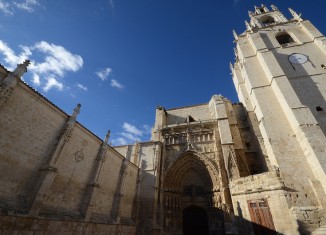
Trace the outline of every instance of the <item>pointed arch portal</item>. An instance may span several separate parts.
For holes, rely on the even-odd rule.
[[[177,157],[173,164],[167,169],[164,180],[164,225],[166,234],[223,234],[218,232],[224,230],[216,224],[223,226],[223,213],[214,207],[212,199],[219,192],[220,180],[217,168],[210,160],[193,151],[187,151]],[[209,227],[211,223],[213,227]]]

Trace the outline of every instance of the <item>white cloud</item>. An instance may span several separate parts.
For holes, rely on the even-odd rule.
[[[43,88],[44,91],[46,92],[52,88],[54,87],[58,89],[58,90],[62,90],[63,88],[63,84],[59,82],[54,78],[52,77],[48,77],[47,80],[46,84]]]
[[[83,59],[79,55],[75,55],[70,52],[63,47],[43,41],[38,42],[32,47],[30,49],[42,52],[46,56],[44,62],[31,64],[30,69],[37,73],[44,74],[49,73],[53,73],[58,76],[63,77],[66,71],[71,71],[76,72],[82,67],[83,63]]]
[[[143,125],[144,132],[142,133],[147,134],[151,134],[152,130],[153,129],[149,126],[145,124],[146,125]]]
[[[107,79],[112,72],[113,71],[112,68],[108,67],[107,68],[100,70],[96,72],[97,76],[103,81]]]
[[[116,80],[115,79],[111,79],[111,85],[112,87],[116,87],[116,88],[120,89],[124,88],[124,86]]]
[[[120,137],[113,139],[112,140],[113,145],[123,145],[130,144],[141,141],[141,137],[145,137],[150,133],[148,132],[149,126],[147,125],[143,125],[143,131],[142,128],[138,128],[135,126],[126,122],[124,122],[122,126],[123,130],[123,132],[119,133]]]
[[[80,89],[86,91],[89,89],[85,86],[81,84],[77,83],[76,86]]]
[[[30,12],[30,13],[34,11],[34,7],[40,4],[35,0],[25,0],[19,3],[15,2],[13,2],[16,7],[22,10],[24,10]]]
[[[140,141],[140,138],[135,135],[134,135],[130,133],[123,132],[119,134],[121,135],[129,140],[134,142],[135,141]]]
[[[41,4],[37,1],[39,0],[22,0],[14,1],[4,0],[0,0],[0,11],[1,11],[7,15],[14,15],[14,10],[16,9],[29,12],[30,13],[34,12],[35,11],[35,7],[39,6]]]
[[[1,52],[4,56],[4,60],[8,65],[8,69],[12,69],[11,70],[15,68],[16,64],[21,63],[31,55],[31,52],[25,47],[21,46],[22,50],[21,54],[17,56],[15,53],[7,44],[0,40],[0,54]]]
[[[103,81],[107,80],[110,76],[112,74],[113,70],[111,67],[107,67],[105,68],[100,70],[96,72],[96,75]],[[121,83],[114,79],[111,79],[111,81],[110,85],[113,87],[120,89],[124,88],[124,87]]]
[[[10,8],[10,4],[2,0],[0,0],[0,10],[2,11],[7,15],[13,15],[13,13]]]
[[[124,139],[124,138],[118,137],[120,138],[112,139],[112,144],[117,146],[122,145],[127,145],[128,144],[127,140]]]
[[[134,134],[134,135],[138,136],[142,136],[143,134],[144,133],[133,125],[130,124],[126,122],[122,124],[124,125],[122,126],[124,130],[128,133]]]
[[[36,86],[40,86],[40,84],[41,84],[39,75],[35,74],[34,73],[32,80],[32,81]]]
[[[31,72],[33,84],[42,88],[45,92],[53,88],[60,90],[64,90],[64,84],[59,80],[64,78],[66,72],[76,72],[82,68],[83,64],[83,60],[80,55],[73,54],[63,47],[62,46],[53,44],[43,41],[35,43],[33,46],[20,46],[22,52],[17,55],[7,44],[0,40],[0,53],[3,54],[3,58],[6,63],[6,66],[11,70],[15,68],[17,64],[21,63],[28,58],[32,61],[28,69]],[[33,60],[33,55],[34,57],[36,53],[40,55],[37,55],[38,60]]]

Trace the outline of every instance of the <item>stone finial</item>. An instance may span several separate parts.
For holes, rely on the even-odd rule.
[[[248,21],[245,21],[245,24],[248,31],[252,32],[252,28],[250,24],[249,25]]]
[[[19,78],[27,71],[27,67],[29,66],[31,62],[29,60],[25,60],[22,64],[17,65],[17,68],[14,70],[13,74],[18,78]]]
[[[253,16],[254,15],[253,12],[249,11],[248,12],[249,17]]]
[[[274,5],[272,3],[271,8],[271,9],[275,11],[276,10],[278,10],[278,8]]]
[[[259,7],[255,6],[254,5],[255,10],[255,14],[260,14],[261,13],[259,9]]]
[[[236,41],[238,40],[238,36],[235,30],[231,31],[233,32],[233,35]]]
[[[70,117],[67,123],[68,128],[70,125],[70,127],[73,126],[74,122],[75,123],[77,115],[81,112],[80,111],[81,104],[77,104],[76,108],[73,110],[73,113]]]
[[[234,68],[232,63],[230,61],[230,69],[233,74],[233,72]]]
[[[262,26],[260,22],[254,17],[250,18],[252,19],[252,21],[255,25],[255,26],[259,27]]]
[[[288,8],[290,12],[294,18],[295,19],[301,22],[303,19],[301,17],[301,12],[300,14],[296,13],[293,9],[289,8]]]
[[[77,104],[76,108],[74,110],[72,115],[73,117],[77,117],[77,116],[80,112],[80,110],[81,104]]]
[[[15,86],[17,85],[18,81],[23,74],[27,71],[27,68],[30,63],[30,61],[29,60],[25,60],[22,64],[17,65],[17,67],[14,71],[9,73],[0,84],[0,107],[6,103],[10,96]]]
[[[234,49],[235,58],[238,58],[238,53],[237,48],[234,47],[233,49]]]
[[[8,87],[12,88],[16,86],[19,78],[27,71],[27,68],[30,63],[30,61],[29,60],[25,60],[22,64],[18,64],[14,72],[8,74],[8,75],[3,81],[4,84]]]
[[[108,141],[110,137],[110,132],[111,132],[109,129],[105,137],[104,142],[104,143],[108,144]]]
[[[269,12],[269,11],[268,7],[263,4],[261,4],[261,8],[262,8],[264,12]]]

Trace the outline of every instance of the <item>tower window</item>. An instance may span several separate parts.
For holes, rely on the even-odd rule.
[[[323,108],[319,106],[317,106],[316,109],[318,111],[323,111]]]
[[[292,37],[287,33],[283,33],[278,35],[277,34],[276,39],[280,45],[284,45],[292,43],[294,43],[294,41]]]
[[[273,17],[269,16],[262,18],[261,22],[265,25],[269,25],[270,24],[275,23],[275,19]]]

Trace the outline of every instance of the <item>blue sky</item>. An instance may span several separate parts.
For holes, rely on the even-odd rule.
[[[155,109],[158,104],[167,108],[171,108],[208,102],[213,94],[221,94],[234,102],[238,102],[230,74],[229,63],[234,61],[232,28],[239,34],[245,30],[244,20],[248,20],[248,10],[253,10],[255,5],[260,5],[262,1],[228,0],[206,0],[202,1],[186,0],[73,0],[0,0],[0,63],[10,70],[27,58],[33,62],[23,80],[69,114],[78,103],[82,103],[81,112],[77,120],[101,138],[105,136],[107,129],[111,130],[111,141],[113,145],[132,143],[136,140],[146,141],[150,139],[150,128],[154,125]],[[291,18],[287,8],[291,7],[299,13],[303,12],[303,18],[311,20],[322,33],[326,33],[324,12],[326,5],[325,1],[308,1],[298,0],[262,2],[268,6],[275,4],[287,17]]]

